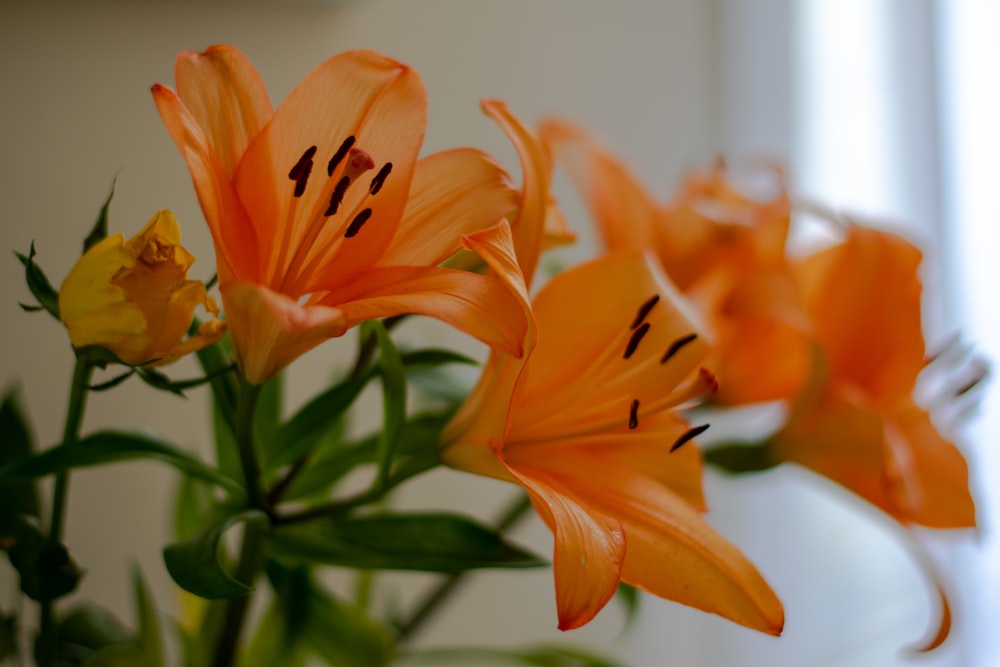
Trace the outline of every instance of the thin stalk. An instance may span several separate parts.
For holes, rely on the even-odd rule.
[[[254,431],[255,413],[263,386],[250,384],[241,377],[235,417],[235,434],[246,485],[247,503],[250,508],[269,511],[262,488],[262,477]],[[214,646],[211,664],[215,667],[229,667],[235,663],[240,636],[252,593],[220,602],[223,606],[221,627]],[[263,567],[266,559],[267,528],[259,525],[255,522],[246,522],[237,570],[235,575],[238,580],[251,586]]]
[[[412,638],[415,633],[435,614],[440,610],[441,606],[467,579],[469,572],[465,571],[446,576],[437,587],[430,591],[417,606],[408,619],[396,623],[398,644],[402,645]],[[501,514],[494,525],[498,532],[503,532],[514,526],[527,512],[531,507],[530,499],[524,494],[520,494]]]
[[[88,387],[93,371],[86,354],[77,354],[71,384],[62,442],[62,446],[72,445],[78,440],[87,401]],[[39,622],[38,659],[40,667],[55,667],[58,662],[58,647],[56,641],[53,599],[40,602],[39,613]],[[69,472],[62,472],[56,475],[53,490],[49,531],[49,539],[53,542],[61,542],[65,519],[65,510],[69,481]]]

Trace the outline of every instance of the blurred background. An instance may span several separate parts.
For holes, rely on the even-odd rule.
[[[450,0],[81,1],[1,0],[0,13],[0,248],[25,252],[34,240],[40,262],[57,286],[79,254],[81,242],[117,174],[110,228],[132,235],[161,207],[176,211],[187,247],[198,257],[193,276],[206,279],[214,272],[211,245],[185,166],[156,114],[148,88],[156,81],[172,85],[175,53],[225,41],[239,47],[260,70],[276,103],[315,65],[335,52],[364,46],[414,65],[425,81],[431,105],[425,152],[467,144],[490,151],[518,177],[516,156],[501,133],[477,109],[481,97],[501,98],[527,122],[558,114],[582,123],[625,158],[651,189],[667,198],[683,173],[724,156],[736,167],[764,157],[786,165],[791,191],[902,229],[925,248],[929,342],[960,330],[988,358],[1000,359],[996,286],[1000,284],[1000,201],[994,191],[1000,145],[998,86],[1000,5],[992,0],[635,0],[617,3],[588,0],[477,2]],[[935,596],[897,527],[831,485],[789,468],[736,482],[710,476],[707,489],[712,522],[755,562],[786,604],[787,625],[782,639],[759,636],[727,622],[660,600],[645,598],[639,622],[623,632],[623,614],[613,603],[589,627],[566,636],[556,630],[550,572],[478,574],[420,639],[424,646],[468,644],[516,645],[542,639],[577,640],[620,655],[631,665],[834,666],[904,665],[988,667],[1000,664],[1000,552],[996,529],[1000,495],[1000,409],[996,391],[988,391],[978,414],[956,436],[973,464],[981,527],[979,534],[943,535],[926,540],[950,583],[956,620],[951,640],[928,657],[906,653],[936,622]],[[179,614],[179,604],[158,553],[167,536],[175,474],[150,463],[79,472],[71,479],[67,542],[88,573],[78,592],[131,619],[130,564],[140,561],[162,608]],[[24,315],[16,302],[29,300],[18,261],[10,254],[0,265],[0,384],[21,383],[42,445],[58,441],[73,360],[63,329],[43,315]],[[193,449],[211,449],[206,394],[172,400],[131,381],[122,389],[92,396],[84,430],[109,426],[153,429]],[[407,488],[404,501],[426,507],[465,508],[485,518],[511,489],[443,470]],[[294,408],[343,369],[354,350],[351,336],[329,342],[291,367],[286,408]],[[585,213],[565,181],[556,193],[582,242],[562,260],[587,258],[595,247]],[[522,526],[517,537],[544,552],[551,547],[547,531],[535,520]],[[1,604],[13,599],[17,582],[0,572]],[[417,325],[406,333],[426,337],[445,335],[439,327]],[[177,378],[198,374],[191,362],[170,369]],[[411,591],[430,583],[418,577],[401,583]],[[464,349],[484,356],[477,344],[463,340]]]

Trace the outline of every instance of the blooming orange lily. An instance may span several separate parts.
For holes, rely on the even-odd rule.
[[[913,400],[914,387],[925,362],[925,347],[921,329],[921,287],[918,275],[921,252],[897,235],[848,223],[844,241],[806,257],[797,268],[806,309],[814,323],[818,349],[809,384],[793,405],[788,424],[769,444],[776,459],[797,462],[847,487],[904,524],[917,524],[933,528],[959,528],[975,526],[975,507],[969,490],[967,464],[958,449],[938,432],[926,411]]]
[[[517,202],[507,176],[486,154],[470,149],[456,149],[417,159],[426,123],[426,94],[418,75],[407,66],[373,52],[353,51],[334,56],[314,69],[274,111],[259,75],[238,50],[225,45],[178,55],[175,68],[176,90],[157,84],[152,91],[163,121],[187,162],[215,244],[221,293],[239,364],[250,383],[262,383],[307,350],[365,320],[405,313],[429,314],[516,356],[527,324],[516,301],[498,279],[437,266],[460,248],[460,235],[497,223]]]
[[[127,241],[121,233],[106,238],[89,249],[72,268],[61,286],[59,298],[60,319],[66,327],[74,348],[97,345],[107,348],[126,364],[158,366],[167,364],[219,340],[225,333],[225,324],[213,318],[202,324],[198,335],[185,339],[196,309],[199,305],[212,315],[218,315],[218,308],[201,281],[187,280],[187,272],[195,258],[180,245],[180,230],[173,213],[160,210],[137,235]]]
[[[498,350],[493,352],[475,389],[443,433],[443,460],[452,467],[521,484],[555,537],[554,569],[559,628],[566,630],[587,624],[612,597],[620,581],[771,634],[779,634],[783,624],[782,605],[754,567],[703,520],[700,457],[694,446],[683,446],[705,428],[692,428],[673,410],[714,389],[713,375],[698,369],[709,347],[682,300],[641,252],[619,252],[559,274],[540,291],[530,308],[522,268],[526,258],[535,263],[545,220],[548,182],[542,146],[503,106],[487,106],[521,151],[526,187],[513,242],[506,224],[464,238],[466,246],[478,252],[519,298],[532,323],[525,340],[526,357],[518,360]]]
[[[758,202],[745,196],[730,184],[722,161],[707,173],[690,175],[672,201],[663,204],[655,200],[622,162],[580,129],[564,121],[551,120],[543,124],[541,132],[569,172],[591,210],[608,249],[631,248],[655,252],[665,272],[691,301],[697,304],[716,340],[709,365],[721,379],[717,403],[738,404],[789,398],[804,382],[809,360],[807,329],[784,252],[790,220],[790,203],[783,187],[771,201]]]

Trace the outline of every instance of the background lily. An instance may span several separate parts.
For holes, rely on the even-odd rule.
[[[804,258],[796,268],[805,306],[814,324],[817,348],[808,386],[793,404],[788,423],[769,444],[773,458],[797,462],[843,485],[904,524],[917,524],[933,528],[959,528],[975,526],[975,508],[968,486],[968,467],[960,451],[937,431],[928,413],[914,401],[914,389],[926,360],[921,324],[920,250],[894,234],[847,223],[844,241]]]
[[[809,358],[806,332],[808,324],[801,311],[785,252],[791,207],[779,175],[779,193],[769,201],[756,201],[740,193],[727,179],[725,164],[719,162],[708,172],[689,175],[673,199],[663,204],[655,200],[624,164],[579,128],[560,119],[544,122],[540,133],[566,168],[595,218],[605,246],[610,250],[626,248],[653,251],[659,258],[663,269],[685,295],[698,306],[716,341],[708,365],[720,378],[720,392],[715,398],[718,403],[737,404],[783,399],[792,396],[805,380]]]
[[[515,195],[503,171],[483,153],[470,149],[450,150],[417,160],[426,122],[426,94],[418,75],[409,67],[370,51],[351,51],[328,59],[304,78],[277,110],[273,110],[261,78],[242,54],[230,46],[214,46],[202,53],[180,53],[175,68],[177,91],[156,84],[152,91],[164,122],[187,162],[216,246],[221,291],[238,361],[250,383],[261,383],[307,350],[365,320],[411,312],[430,315],[517,355],[525,324],[518,305],[497,279],[437,266],[460,248],[460,235],[494,224],[515,205]]]
[[[213,318],[202,324],[198,335],[185,339],[198,305],[213,315],[218,315],[218,308],[201,281],[187,280],[187,272],[195,258],[180,245],[180,227],[171,211],[159,211],[138,234],[126,241],[122,232],[104,239],[88,250],[77,262],[62,283],[59,296],[59,314],[75,348],[96,345],[105,347],[127,364],[165,365],[217,341],[225,334],[225,324]]]

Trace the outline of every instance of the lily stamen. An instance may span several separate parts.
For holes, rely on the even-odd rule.
[[[386,162],[372,180],[371,180],[369,188],[369,194],[373,196],[377,194],[382,188],[387,177],[390,173],[392,168],[392,162]]]
[[[353,218],[350,224],[344,234],[344,238],[352,238],[360,231],[362,227],[372,215],[372,208],[365,208]]]
[[[627,344],[623,357],[624,359],[628,359],[633,355],[642,339],[650,329],[650,322],[645,322],[633,332]]]
[[[673,444],[670,449],[670,453],[675,451],[691,440],[704,432],[709,428],[710,424],[704,424],[690,429],[681,435]]]
[[[343,176],[337,183],[331,196],[330,202],[328,207],[324,213],[324,217],[328,217],[336,214],[342,201],[351,182],[349,176]]]
[[[628,425],[628,429],[633,429],[637,428],[638,424],[638,417],[639,399],[633,399],[630,405]]]
[[[655,294],[643,303],[639,308],[630,328],[634,330],[642,324],[654,306],[660,301],[660,294]]]
[[[288,174],[289,179],[295,181],[294,197],[299,198],[304,194],[305,188],[314,163],[313,158],[317,151],[317,146],[314,145],[307,149],[291,169]]]
[[[660,364],[665,364],[685,346],[697,339],[697,334],[693,333],[678,339],[671,344],[660,360]]]
[[[334,172],[344,158],[352,147],[356,140],[355,136],[351,135],[345,139],[328,163],[327,168],[328,176],[332,177]]]

